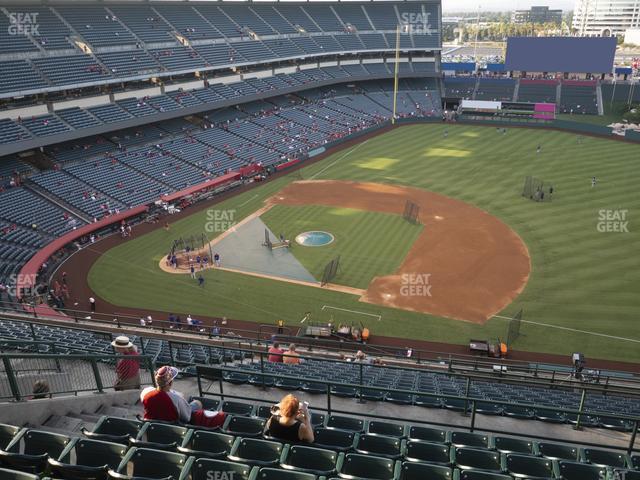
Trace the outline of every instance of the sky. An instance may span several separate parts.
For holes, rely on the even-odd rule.
[[[444,15],[448,12],[477,11],[479,5],[481,11],[509,11],[521,9],[526,9],[533,5],[549,6],[554,9],[573,10],[574,0],[549,0],[545,1],[535,0],[442,0],[443,10]]]

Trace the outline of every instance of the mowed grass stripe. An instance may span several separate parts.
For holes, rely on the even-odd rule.
[[[333,155],[302,170],[304,179],[322,170],[318,178],[392,183],[426,189],[466,201],[500,218],[524,239],[532,259],[532,275],[523,293],[502,313],[509,315],[524,307],[525,319],[581,330],[591,330],[614,336],[640,338],[640,255],[640,197],[637,193],[640,177],[639,146],[586,136],[579,145],[576,135],[563,132],[510,128],[504,136],[492,127],[432,124],[401,127]],[[326,304],[383,315],[383,321],[370,325],[373,333],[464,344],[471,338],[505,337],[507,321],[497,318],[481,326],[360,303],[354,296],[303,288],[219,272],[207,272],[207,295],[189,283],[157,271],[157,263],[175,236],[201,233],[206,223],[206,212],[201,212],[173,224],[169,233],[159,230],[140,239],[134,239],[113,250],[98,261],[90,273],[89,282],[99,295],[116,304],[180,311],[266,322],[280,318],[297,323],[304,312],[311,311],[315,319],[324,319],[321,307]],[[580,350],[590,357],[640,361],[640,351],[636,344],[522,324],[522,336],[513,348],[566,354]],[[380,220],[355,224],[358,230],[375,237],[383,230],[384,249],[352,251],[352,259],[358,259],[341,280],[357,286],[388,265],[378,261],[373,269],[366,266],[405,247],[404,239]],[[296,177],[288,176],[254,189],[214,208],[234,209],[238,220],[261,207],[262,201]],[[599,211],[605,209],[628,209],[629,233],[601,233],[597,229]],[[555,187],[553,202],[539,204],[520,197],[526,175],[532,175]],[[282,222],[299,222],[297,215],[289,214]],[[597,176],[599,185],[591,189],[591,176]]]

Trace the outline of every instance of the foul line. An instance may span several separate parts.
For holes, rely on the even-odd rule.
[[[555,325],[521,319],[522,322],[534,325],[548,327],[568,331],[603,337],[606,338],[625,341],[637,343],[640,343],[640,340],[624,337],[609,335],[601,333],[588,331]],[[512,320],[513,318],[499,315],[495,315],[494,318],[504,319],[508,320]]]
[[[254,195],[246,201],[239,205],[238,206],[239,208],[242,207],[250,202],[258,196],[256,193],[255,195]]]
[[[325,311],[325,307],[326,308],[343,311],[363,315],[370,316],[376,318],[380,321],[382,317],[381,315],[372,314],[364,312],[354,310],[346,309],[338,307],[334,307],[329,305],[322,305],[324,306],[320,309]]]
[[[309,177],[310,181],[311,180],[315,178],[323,173],[338,162],[345,158],[360,147],[361,146],[365,144],[370,140],[368,139],[356,145],[351,149],[346,152],[340,157],[315,174]]]

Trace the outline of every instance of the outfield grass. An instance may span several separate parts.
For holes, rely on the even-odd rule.
[[[335,208],[315,205],[305,206],[294,206],[276,205],[260,217],[272,232],[283,232],[293,243],[292,253],[316,279],[321,280],[326,265],[333,259],[340,255],[340,268],[332,283],[366,289],[372,279],[377,276],[390,274],[397,270],[422,230],[422,226],[411,224],[398,215],[344,208]],[[306,247],[296,244],[294,240],[296,235],[311,230],[324,230],[334,235],[334,243],[321,247]]]
[[[302,170],[305,178],[358,180],[406,185],[434,191],[477,205],[510,225],[524,239],[532,258],[532,273],[524,292],[502,313],[509,315],[523,307],[525,319],[536,323],[523,323],[516,349],[568,354],[579,350],[589,357],[640,361],[640,237],[637,225],[640,220],[640,146],[587,136],[580,145],[573,134],[546,130],[511,129],[503,136],[495,128],[475,126],[414,125],[400,128],[337,153]],[[112,303],[125,306],[206,315],[220,315],[259,322],[274,322],[279,317],[296,324],[304,312],[311,311],[315,319],[327,318],[321,306],[329,305],[382,315],[382,322],[362,317],[374,334],[465,344],[471,338],[505,337],[507,322],[498,317],[481,326],[361,303],[355,296],[216,271],[207,272],[207,289],[201,290],[186,276],[164,274],[157,265],[177,234],[201,234],[207,219],[205,210],[173,224],[170,232],[159,230],[116,247],[99,259],[89,274],[89,284],[97,294]],[[261,207],[263,201],[295,178],[291,176],[281,178],[226,201],[215,208],[236,209],[237,220]],[[535,203],[520,197],[525,175],[534,175],[555,186],[553,202]],[[629,233],[602,233],[597,230],[600,210],[604,210],[627,210]],[[597,187],[591,188],[591,176],[598,177]],[[536,154],[536,145],[542,145],[542,153]]]

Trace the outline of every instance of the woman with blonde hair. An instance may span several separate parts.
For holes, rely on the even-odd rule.
[[[314,434],[307,402],[301,404],[298,398],[291,394],[289,394],[282,399],[279,404],[272,407],[272,414],[267,423],[264,432],[266,436],[275,438],[287,442],[305,442],[312,443],[314,440]]]

